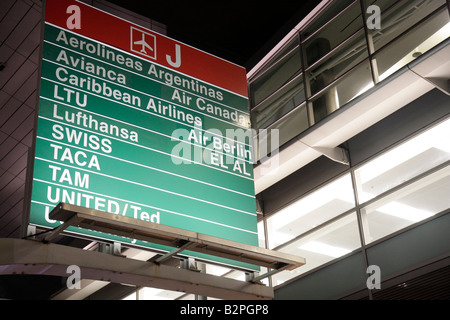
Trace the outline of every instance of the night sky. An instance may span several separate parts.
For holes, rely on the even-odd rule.
[[[190,1],[170,0],[159,1],[149,0],[108,0],[111,2],[150,18],[166,25],[169,37],[245,67],[249,70],[317,5],[322,1],[319,0],[287,0],[271,1],[237,0],[220,1],[194,0]]]

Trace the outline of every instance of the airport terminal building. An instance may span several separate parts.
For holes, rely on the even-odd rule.
[[[73,69],[80,68],[66,53],[81,54],[80,64],[89,62],[89,49],[82,50],[77,41],[90,37],[86,34],[65,42],[80,49],[64,49],[56,40],[64,40],[56,18],[49,23],[56,41],[42,38],[43,3],[38,0],[10,0],[2,2],[0,14],[0,247],[0,299],[19,299],[27,283],[40,286],[40,292],[29,292],[28,298],[46,299],[171,300],[220,299],[326,300],[447,299],[450,295],[450,101],[450,2],[446,0],[324,0],[259,61],[252,70],[245,70],[243,85],[247,88],[249,111],[245,112],[242,88],[222,79],[215,87],[205,85],[203,91],[200,82],[171,79],[171,85],[184,86],[183,90],[161,91],[161,96],[143,105],[144,95],[140,93],[127,99],[125,85],[138,89],[138,83],[129,81],[145,68],[147,61],[129,58],[124,48],[114,56],[124,74],[122,83],[118,72],[110,75],[117,86],[97,83],[103,94],[137,109],[147,106],[147,110],[196,127],[210,123],[212,117],[220,118],[220,123],[237,123],[253,133],[253,159],[245,149],[220,144],[223,153],[236,153],[240,161],[227,166],[254,184],[254,194],[247,194],[247,184],[234,188],[236,179],[224,177],[220,195],[217,212],[228,214],[227,210],[243,213],[238,228],[225,232],[218,228],[227,222],[217,220],[213,227],[198,223],[190,232],[179,229],[148,229],[147,225],[120,219],[118,212],[126,211],[117,193],[111,202],[98,203],[95,212],[63,207],[53,216],[48,208],[44,219],[54,225],[29,220],[38,202],[35,197],[37,182],[45,176],[36,176],[43,153],[38,151],[45,139],[36,137],[36,124],[43,128],[42,120],[51,118],[76,125],[76,113],[62,112],[62,91],[47,90],[51,58],[59,63],[71,61]],[[98,140],[86,136],[86,145],[77,154],[79,163],[90,162],[89,172],[107,170],[109,151],[120,150],[114,139]],[[90,9],[113,15],[164,37],[167,27],[155,21],[102,0],[83,1]],[[57,161],[77,155],[68,151],[62,157],[64,125],[53,124],[53,141],[49,153],[56,158],[47,169],[50,178],[65,172],[57,168]],[[145,139],[142,126],[132,131],[127,123],[132,116],[124,116],[116,134],[131,146]],[[159,247],[96,236],[98,230],[138,239],[159,241]],[[169,215],[162,211],[139,211],[126,207],[142,220],[158,224]],[[68,288],[68,265],[79,265],[83,276],[77,288]],[[193,106],[210,114],[205,115],[157,102],[170,99],[189,106],[194,92],[197,97]],[[168,68],[180,68],[180,45],[164,56]],[[57,227],[67,223],[70,227],[91,226],[94,233],[70,233]],[[101,108],[85,116],[86,126],[101,125]],[[149,75],[164,82],[160,60],[150,66]],[[77,188],[94,187],[97,180],[79,174]],[[198,199],[208,212],[212,200],[184,194],[189,201]],[[44,96],[48,94],[52,99],[49,114],[42,114]],[[53,80],[63,82],[68,73],[60,65]],[[117,209],[118,221],[109,221],[102,212]],[[94,75],[79,92],[92,91]],[[152,265],[151,273],[136,273],[146,264]],[[224,170],[225,164],[212,156],[212,164]],[[58,184],[71,184],[70,176],[62,175]],[[42,60],[42,47],[60,47],[47,53]],[[184,249],[200,252],[195,258],[182,253]],[[78,107],[82,112],[88,103],[79,96]],[[209,227],[217,237],[200,237]],[[86,155],[98,146],[98,155],[87,160]],[[216,254],[227,260],[214,260],[202,254]],[[189,139],[202,142],[206,137],[189,135]],[[104,61],[108,60],[105,47],[96,47],[96,53],[105,51]],[[236,108],[226,114],[228,100]],[[184,172],[171,172],[172,177],[189,173]],[[214,181],[205,180],[202,185],[212,185]],[[238,68],[232,77],[241,77]],[[160,246],[171,244],[173,251]],[[162,196],[157,201],[172,202]],[[78,126],[85,115],[80,112]],[[167,212],[183,210],[170,207]],[[262,268],[252,269],[253,262]],[[213,89],[223,85],[227,90]]]

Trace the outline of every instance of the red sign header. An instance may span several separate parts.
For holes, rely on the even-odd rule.
[[[152,31],[75,0],[47,0],[45,20],[50,23],[112,46],[195,78],[246,97],[247,95],[246,70],[242,67]]]

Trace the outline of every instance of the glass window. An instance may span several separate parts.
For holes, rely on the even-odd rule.
[[[292,271],[286,271],[275,274],[272,278],[273,286],[277,286],[290,279],[306,272],[337,258],[345,255],[362,246],[361,245],[356,214],[353,212],[311,233],[306,236],[299,239],[280,249],[279,251],[299,256],[306,259],[306,264]]]
[[[266,246],[265,241],[266,237],[265,236],[264,223],[265,222],[261,221],[257,223],[258,239],[258,243],[259,247],[265,248]]]
[[[369,6],[374,5],[378,6],[380,8],[381,12],[385,12],[388,8],[395,5],[397,1],[398,2],[403,0],[364,0],[364,7],[366,8],[366,12]],[[367,15],[370,15],[370,13],[367,13]]]
[[[310,66],[319,60],[363,27],[363,19],[360,6],[359,1],[355,1],[351,6],[337,16],[331,14],[332,7],[327,13],[323,14],[324,18],[328,19],[329,23],[313,35],[306,39],[302,46],[305,58],[305,68]],[[307,28],[303,33],[303,37],[309,37],[308,31],[312,28]]]
[[[308,25],[300,32],[302,40],[306,39],[316,32],[331,20],[340,14],[343,10],[354,2],[354,0],[341,0],[337,1],[332,1],[326,9],[326,11],[318,16]]]
[[[340,107],[344,105],[363,93],[372,87],[373,87],[373,81],[369,59],[357,66],[334,84],[319,94],[311,99],[312,105],[313,118],[316,123],[335,111]]]
[[[350,175],[348,174],[307,195],[273,215],[267,219],[268,240],[269,248],[272,249],[284,243],[341,214],[349,210],[355,206],[353,190]]]
[[[279,151],[279,148],[305,130],[309,127],[308,120],[308,116],[306,108],[306,103],[303,104],[292,111],[266,129],[258,131],[256,138],[256,143],[254,143],[254,148],[256,156],[256,160],[262,160],[268,156],[273,156],[272,151]]]
[[[376,158],[355,171],[355,176],[358,195],[360,203],[365,202],[411,179],[445,162],[450,160],[450,122],[450,118],[440,124],[402,144],[394,149]]]
[[[369,30],[374,46],[375,50],[379,49],[395,38],[426,17],[441,6],[445,4],[446,0],[410,0],[406,1],[399,1],[393,6],[384,11],[381,12],[381,29],[375,29]],[[436,29],[432,31],[421,29],[421,31],[415,34],[416,40],[411,43],[416,44],[423,42],[439,29]]]
[[[321,60],[306,71],[307,78],[310,82],[311,94],[313,95],[318,92],[362,61],[368,57],[368,52],[366,44],[365,35],[363,30],[362,30],[353,36],[323,59]]]
[[[254,107],[261,103],[266,98],[286,84],[301,72],[301,62],[300,51],[297,49],[293,49],[288,54],[275,64],[270,67],[271,68],[255,80],[251,82],[249,90],[251,95],[252,106]]]
[[[269,59],[269,61],[262,66],[249,80],[249,82],[253,82],[256,79],[263,76],[266,71],[269,70],[285,57],[292,53],[294,49],[299,47],[299,38],[297,34],[296,33],[294,37],[288,41],[288,44],[283,47]]]
[[[377,53],[375,57],[378,69],[379,76],[379,80],[382,81],[395,72],[421,55],[448,38],[450,35],[450,27],[448,9],[446,7],[428,19],[424,21],[419,25],[402,36],[387,47]]]
[[[415,223],[423,220],[450,208],[450,165],[419,180],[361,209],[365,241],[369,243],[395,232]]]
[[[251,114],[253,119],[252,124],[255,129],[262,129],[266,128],[271,124],[305,101],[305,94],[302,75],[300,75],[285,86],[272,95],[251,111]]]
[[[273,130],[279,130],[279,146],[281,146],[308,128],[308,117],[305,103],[293,111],[287,116],[273,125],[268,129]]]

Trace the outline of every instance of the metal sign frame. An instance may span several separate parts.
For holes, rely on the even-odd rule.
[[[248,263],[274,269],[270,275],[285,270],[293,270],[305,264],[305,259],[301,257],[267,249],[211,236],[187,230],[145,221],[141,221],[131,218],[65,203],[61,203],[50,212],[50,218],[64,222],[60,226],[49,232],[43,241],[48,242],[58,235],[70,226],[74,226],[92,230],[130,237],[175,248],[155,261],[161,263],[168,258],[180,254],[183,250],[188,250]],[[269,275],[259,277],[259,280]]]
[[[165,108],[152,96],[146,106],[152,110],[170,116],[184,108],[187,122],[192,121],[191,139],[197,148],[205,150],[206,124],[214,128],[214,123],[226,131],[229,125],[234,128],[250,128],[247,99],[246,72],[244,68],[75,0],[46,0],[44,4],[44,20],[42,24],[42,38],[38,104],[33,144],[28,167],[26,209],[22,232],[23,237],[29,222],[38,228],[51,229],[59,224],[48,213],[59,201],[63,201],[63,192],[75,199],[92,199],[96,209],[158,222],[163,220],[163,215],[170,216],[168,226],[177,219],[191,218],[192,226],[184,221],[176,225],[187,229],[215,235],[247,244],[257,244],[256,207],[251,164],[244,150],[225,140],[215,139],[217,132],[208,132],[211,145],[226,156],[234,152],[233,158],[244,157],[244,166],[226,166],[217,157],[211,157],[221,176],[215,187],[212,175],[204,171],[190,175],[193,170],[186,167],[173,172],[166,168],[159,168],[161,150],[154,151],[156,165],[151,165],[123,156],[132,149],[125,149],[122,141],[88,128],[80,123],[93,123],[97,126],[118,125],[121,136],[123,129],[129,138],[132,131],[151,133],[153,141],[163,132],[151,132],[141,123],[134,123],[131,116],[112,115],[101,112],[109,108],[100,105],[102,99],[97,91],[106,92],[109,98],[140,89],[139,80],[146,71],[145,85],[151,85],[167,99],[176,101],[178,106]],[[136,181],[122,173],[108,183],[105,177],[114,175],[115,171],[101,171],[104,167],[129,169],[137,163],[141,170],[155,171],[154,185],[147,185],[142,174],[133,174],[142,180]],[[138,194],[138,186],[151,193],[157,204],[140,202],[139,199],[128,199],[128,194]],[[103,192],[109,198],[105,203],[101,192],[94,188],[87,191],[93,184],[107,186],[116,184],[114,193]],[[109,63],[115,83],[101,77],[91,70],[102,70]],[[160,186],[179,186],[175,180],[181,177],[186,183],[185,192]],[[124,88],[118,79],[120,75],[134,83],[132,88]],[[167,86],[169,80],[176,84],[190,85],[190,91]],[[226,171],[239,170],[246,183],[243,187],[234,180],[240,173]],[[140,155],[158,147],[145,145],[146,149],[132,152]],[[140,40],[147,43],[146,49],[154,52],[137,50]],[[83,145],[72,145],[68,139],[69,135],[72,140],[86,141]],[[221,109],[223,119],[214,119],[214,113]],[[116,53],[114,61],[108,61],[108,51]],[[98,235],[79,233],[90,240]],[[70,83],[70,79],[83,81],[84,85]],[[187,212],[180,210],[188,207],[188,202],[195,205]],[[157,125],[164,120],[160,117],[151,120]],[[119,103],[115,108],[125,110],[128,106]],[[204,128],[196,126],[200,119],[204,119]],[[131,207],[137,208],[142,203],[148,206],[140,211]],[[111,150],[121,149],[119,155],[110,154]],[[173,200],[181,195],[184,205]],[[142,117],[133,115],[134,119],[142,122]],[[78,15],[82,18],[78,23],[73,23]],[[121,163],[112,163],[123,155]],[[167,182],[161,177],[164,170],[167,178]],[[127,237],[128,244],[137,239]],[[134,183],[129,189],[125,187],[128,182]],[[109,242],[118,239],[99,238]],[[101,141],[90,140],[97,135]],[[205,190],[195,191],[199,185]],[[33,212],[40,212],[38,220]],[[90,104],[96,107],[92,110],[88,109]],[[169,70],[174,74],[168,79]],[[124,193],[118,192],[119,184]],[[242,267],[252,269],[250,264]],[[100,195],[94,199],[95,192]],[[168,207],[162,206],[164,200]],[[193,188],[191,182],[197,183]]]

